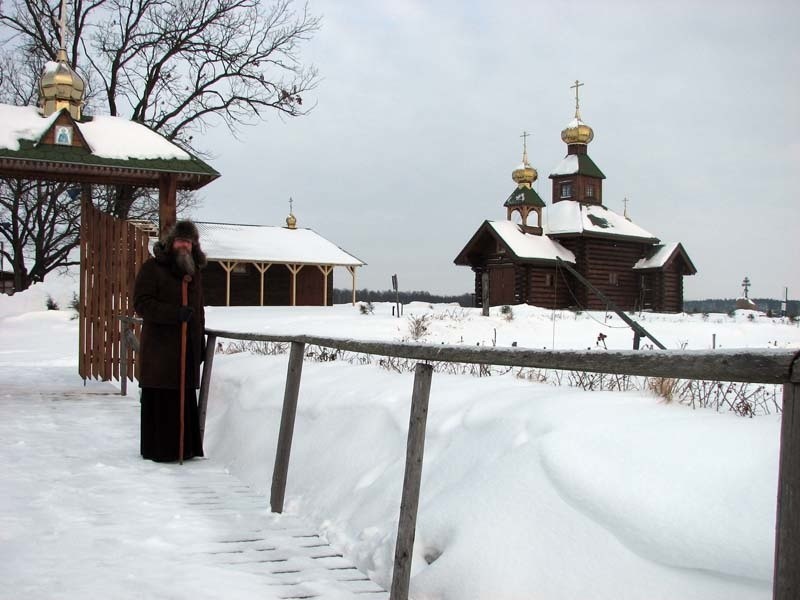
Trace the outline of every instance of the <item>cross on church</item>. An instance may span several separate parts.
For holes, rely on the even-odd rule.
[[[627,218],[628,216],[627,205],[628,207],[629,199],[626,197],[625,196],[623,200],[624,208],[623,216]]]
[[[60,38],[61,48],[64,49],[66,48],[65,37],[66,33],[65,10],[66,12],[66,0],[62,0],[61,4],[60,17]]]
[[[745,277],[741,285],[744,289],[744,294],[745,298],[749,298],[748,294],[749,290],[749,288],[751,285],[749,278],[750,277]]]
[[[576,116],[578,116],[579,106],[579,87],[583,86],[585,84],[578,82],[580,81],[576,79],[574,85],[570,86],[570,88],[574,88],[575,90],[576,112]]]
[[[524,152],[526,152],[526,138],[532,135],[525,131],[523,131],[523,135],[519,136],[523,138]]]
[[[290,214],[293,214],[293,200],[291,196],[289,200],[290,208]]]

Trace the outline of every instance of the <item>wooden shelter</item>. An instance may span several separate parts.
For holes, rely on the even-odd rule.
[[[557,257],[569,264],[622,310],[646,309],[661,312],[681,312],[683,303],[683,277],[697,272],[681,243],[661,244],[658,238],[633,222],[626,214],[620,215],[603,205],[602,184],[605,176],[588,155],[587,147],[594,137],[593,130],[580,119],[576,81],[576,116],[562,132],[562,139],[567,145],[567,155],[548,177],[552,180],[552,204],[547,208],[532,187],[539,174],[528,162],[526,145],[523,151],[523,163],[511,173],[517,187],[506,200],[507,220],[484,222],[455,259],[455,264],[471,267],[475,273],[475,296],[480,306],[486,301],[490,306],[523,303],[553,308],[571,307],[596,310],[607,309],[606,303],[557,264]]]
[[[82,188],[80,299],[80,350],[79,371],[81,376],[108,379],[119,376],[120,361],[128,360],[128,373],[133,373],[132,354],[120,358],[119,327],[117,316],[133,316],[133,307],[127,302],[136,270],[146,256],[147,234],[95,210],[91,200],[91,185],[147,187],[159,190],[159,227],[162,234],[174,224],[176,217],[176,190],[181,189],[195,190],[218,178],[220,174],[202,161],[145,126],[122,118],[104,116],[90,117],[82,114],[84,83],[67,63],[66,54],[62,46],[57,61],[47,63],[40,82],[40,107],[0,105],[0,177],[31,180],[73,182]]]
[[[296,227],[296,219],[290,214],[285,227],[198,222],[201,245],[210,262],[202,274],[206,305],[232,306],[299,305],[327,306],[332,304],[333,281],[332,273],[335,267],[343,267],[351,276],[354,304],[355,296],[356,268],[365,265],[363,261],[346,252],[312,230]]]

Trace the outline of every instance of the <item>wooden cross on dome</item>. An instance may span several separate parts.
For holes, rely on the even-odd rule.
[[[744,289],[744,296],[745,298],[749,298],[748,294],[749,290],[749,288],[751,285],[749,278],[750,277],[745,277],[741,285]]]
[[[573,87],[575,90],[576,114],[575,112],[576,119],[579,117],[579,88],[585,84],[581,83],[576,79],[574,85],[570,86],[571,90]]]

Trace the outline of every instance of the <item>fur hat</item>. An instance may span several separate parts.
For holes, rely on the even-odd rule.
[[[173,241],[177,238],[191,240],[193,244],[199,244],[199,233],[195,224],[189,220],[182,220],[175,223],[168,234],[167,238],[169,241],[168,247],[171,247]]]
[[[197,267],[201,269],[205,267],[207,263],[207,259],[205,254],[201,249],[198,230],[195,224],[190,220],[177,221],[169,231],[163,241],[156,242],[153,250],[155,258],[161,262],[166,262],[170,260],[173,242],[177,238],[191,240],[193,245],[192,254]]]

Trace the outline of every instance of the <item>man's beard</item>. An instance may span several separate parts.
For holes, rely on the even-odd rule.
[[[179,269],[185,274],[192,276],[195,274],[196,268],[192,253],[180,250],[175,253],[175,262]]]

